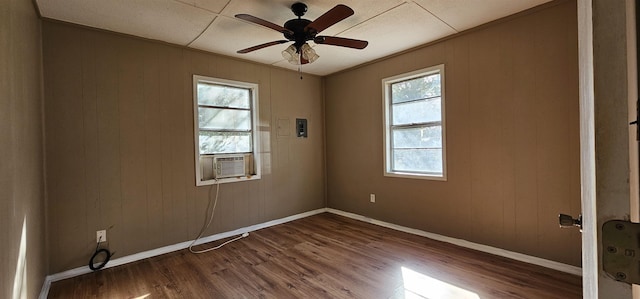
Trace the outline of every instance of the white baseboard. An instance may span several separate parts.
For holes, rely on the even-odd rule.
[[[382,221],[356,214],[330,208],[322,208],[314,210],[234,230],[202,238],[195,243],[197,245],[214,241],[269,227],[299,219],[322,213],[327,212],[365,222],[424,237],[496,255],[544,267],[580,276],[582,275],[582,269],[578,267],[502,249],[445,236],[416,229],[406,227]],[[164,254],[188,248],[193,240],[184,242],[138,253],[111,260],[104,268],[109,268]],[[52,282],[74,277],[92,272],[88,266],[83,266],[47,276],[43,284],[39,299],[46,299]]]
[[[582,276],[582,268],[553,261],[506,250],[464,240],[445,236],[420,230],[406,227],[366,217],[361,215],[334,209],[327,207],[327,212],[369,223],[400,231],[429,238],[435,240],[444,242],[496,255],[556,270],[575,275]]]
[[[205,237],[197,241],[195,245],[202,244],[246,233],[300,219],[322,213],[327,212],[327,208],[322,208],[274,220],[234,230]],[[103,269],[114,267],[125,264],[160,255],[188,248],[194,240],[188,241],[142,252],[126,256],[111,260]],[[89,265],[46,276],[39,298],[46,299],[48,295],[51,283],[61,280],[93,272],[88,266]]]

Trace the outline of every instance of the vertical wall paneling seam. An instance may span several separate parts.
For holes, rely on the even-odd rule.
[[[539,208],[540,204],[539,191],[540,186],[539,181],[539,169],[538,165],[540,160],[540,150],[538,137],[539,127],[539,119],[537,116],[537,111],[536,111],[535,140],[536,163],[535,172],[535,183],[536,189],[535,204],[536,208],[535,210],[536,214],[535,239],[535,248],[536,252],[540,250],[540,236],[539,232],[540,228],[540,213]],[[539,88],[538,76],[539,70],[537,69],[539,64],[535,63],[533,69],[534,67],[534,76],[533,83],[535,92],[534,99],[537,101],[540,96],[538,86]],[[538,35],[536,30],[533,36],[533,48],[537,50],[538,44]],[[537,25],[534,27],[538,28],[541,26]],[[536,20],[536,22],[540,22],[540,20]],[[535,106],[539,109],[538,105]]]
[[[470,120],[471,110],[472,112],[471,104],[472,102],[470,88],[471,79],[470,75],[471,55],[470,46],[471,40],[469,37],[460,39],[464,42],[463,48],[466,61],[464,73],[464,84],[466,91],[464,94],[467,108],[466,115]],[[471,144],[473,132],[470,126],[470,130],[466,130],[467,135],[466,140],[467,148],[470,149],[466,152],[467,156],[465,161],[469,161],[469,167],[466,168],[467,172],[468,189],[467,197],[469,214],[470,218],[473,218],[473,179],[473,175],[471,159]],[[466,239],[471,237],[467,232]],[[451,85],[445,85],[445,93],[447,86]],[[473,232],[473,227],[469,229]]]
[[[159,97],[158,101],[160,117],[159,116],[160,122],[157,127],[160,129],[160,161],[158,161],[160,165],[160,200],[161,212],[162,218],[161,216],[162,235],[160,239],[163,245],[167,243],[166,225],[165,194],[166,189],[164,175],[165,177],[165,171],[169,172],[165,168],[165,162],[164,164],[165,156],[164,151],[166,150],[164,145],[166,137],[166,132],[163,132],[164,124],[162,123],[166,120],[163,117],[163,98],[162,94],[168,94],[168,92],[163,93],[159,93]],[[159,87],[163,86],[162,81],[164,80],[161,78],[169,75],[164,73],[164,69],[169,69],[165,65],[160,72],[159,83]],[[165,50],[159,53],[158,57],[162,59],[163,53],[168,56],[168,54]]]
[[[472,163],[472,151],[470,150],[468,154],[469,154],[469,201],[471,223],[475,223],[477,224],[477,220],[475,204],[476,197],[474,195],[474,163]],[[467,55],[467,80],[466,85],[468,90],[467,94],[468,102],[467,100],[469,113],[468,116],[471,120],[471,111],[473,111],[471,95],[472,94],[471,75],[471,66],[473,63],[472,59],[471,46],[473,39],[467,37],[467,47],[466,51]],[[471,126],[468,132],[468,136],[467,141],[469,145],[469,148],[474,148],[473,139],[474,132],[475,128]],[[470,227],[472,237],[473,236],[477,235],[477,225],[474,225]],[[447,88],[445,84],[445,89]]]
[[[40,102],[41,137],[42,147],[42,174],[43,186],[42,184],[43,192],[43,209],[44,223],[43,227],[45,252],[47,253],[51,252],[50,242],[49,215],[48,190],[47,180],[46,137],[46,131],[45,105],[44,100],[46,92],[45,93],[44,74],[44,39],[43,35],[42,20],[39,21],[40,41],[40,53],[39,57],[40,75]],[[49,254],[45,254],[44,260],[45,268],[45,274],[50,274]]]
[[[53,238],[51,246],[51,252],[59,252],[60,248],[60,238]],[[62,225],[60,221],[55,221],[55,219],[52,220],[51,226],[55,228],[51,229],[57,233],[61,232],[60,228]],[[51,87],[49,93],[48,91],[49,98],[56,99],[58,98],[56,88],[50,84]],[[50,51],[52,57],[59,57],[58,51],[59,51],[58,47],[52,46]],[[51,134],[49,135],[53,135],[51,139],[58,139],[55,137],[59,137],[56,129],[50,129]],[[53,207],[54,211],[57,211],[57,205],[53,203],[54,209]],[[50,78],[50,82],[56,83],[56,80]],[[45,107],[45,118],[47,117],[46,106]],[[55,153],[51,155],[55,158]],[[50,74],[49,77],[55,77]],[[51,120],[56,118],[50,117]],[[52,60],[51,64],[55,64]],[[55,149],[55,145],[51,147]],[[57,213],[53,213],[54,215]]]
[[[193,135],[193,121],[189,122],[185,128],[185,117],[189,117],[189,113],[193,113],[193,99],[190,100],[186,111],[186,115],[183,108],[183,116],[180,133],[186,135],[186,139],[196,137],[189,137]],[[190,200],[188,190],[191,186],[190,182],[195,182],[195,177],[191,177],[195,173],[185,175],[183,183],[184,191],[182,194],[184,203],[183,205],[187,219],[189,214],[189,206],[188,201]],[[186,77],[192,72],[186,67],[193,64],[185,63],[188,59],[187,52],[183,49],[180,50],[182,62],[181,67],[179,71],[180,77]],[[188,78],[183,78],[178,82],[184,82],[180,84],[182,91],[179,95],[184,96],[191,93],[192,87],[192,77],[188,76]],[[191,163],[195,164],[194,157],[190,156],[190,155],[195,153],[195,149],[194,151],[189,151],[189,155],[184,157],[186,162],[179,164],[184,168]],[[189,227],[189,221],[185,219],[186,234],[183,239],[190,240]],[[180,103],[184,102],[184,99],[175,99]],[[186,80],[191,84],[183,84]],[[198,228],[195,228],[195,233],[198,233]],[[195,144],[193,140],[190,140],[191,144]],[[184,134],[187,129],[190,133]],[[193,58],[193,55],[189,56]]]
[[[512,183],[513,191],[512,196],[513,204],[512,208],[513,216],[512,214],[513,220],[511,232],[513,235],[511,238],[512,246],[517,246],[518,242],[517,243],[518,211],[517,207],[518,201],[518,183],[518,177],[516,173],[516,168],[517,162],[516,158],[517,154],[517,146],[515,143],[513,146],[513,164],[512,173],[513,179]],[[511,47],[510,50],[513,51],[516,47],[515,45],[516,41],[513,34],[509,34],[509,43]],[[516,70],[515,66],[515,62],[516,58],[512,58],[510,65],[512,78]],[[515,97],[516,91],[512,84],[511,89],[511,97],[515,102]],[[512,108],[512,110],[517,110],[515,104]],[[512,111],[515,116],[515,111]]]
[[[86,125],[87,118],[85,113],[85,90],[86,86],[85,77],[85,72],[86,62],[84,58],[84,53],[81,53],[79,58],[80,64],[80,100],[79,98],[80,106],[82,127],[80,131],[81,132],[79,140],[80,140],[82,149],[82,157],[80,158],[83,162],[82,167],[83,174],[81,182],[76,182],[82,185],[82,198],[80,199],[84,206],[83,212],[84,220],[84,227],[83,231],[85,237],[88,236],[89,224],[89,219],[87,211],[88,201],[92,199],[88,195],[87,183],[88,179],[87,168],[88,157],[87,152],[87,146],[88,140],[85,139]],[[82,51],[85,52],[84,45],[86,45],[86,35],[80,35],[79,40],[79,46]],[[89,243],[84,241],[85,246]]]
[[[149,196],[148,192],[149,184],[149,179],[146,174],[148,169],[147,160],[147,156],[149,152],[149,143],[146,139],[149,133],[148,129],[150,108],[147,105],[147,92],[148,79],[145,70],[147,66],[146,64],[147,62],[143,56],[140,73],[141,72],[142,77],[142,87],[141,93],[142,93],[140,101],[143,103],[144,115],[143,119],[145,124],[143,129],[145,142],[144,143],[144,151],[143,168],[145,173],[144,190],[145,220],[145,226],[146,236],[150,233],[149,225],[150,227],[149,202]],[[148,247],[149,243],[150,243],[149,238],[144,238],[145,247]]]
[[[504,88],[500,88],[498,91],[498,100],[500,108],[498,110],[498,129],[499,133],[498,135],[499,141],[502,146],[499,147],[500,154],[499,163],[499,168],[503,174],[506,173],[507,155],[509,145],[505,141],[505,123],[508,121],[505,116],[505,107],[504,102],[507,96]],[[499,206],[502,211],[499,223],[500,224],[499,231],[496,235],[497,238],[498,235],[504,246],[506,234],[505,225],[504,225],[506,218],[506,186],[503,177],[498,180],[498,186],[500,202]],[[497,61],[501,68],[503,67],[503,62],[505,43],[505,37],[503,32],[499,30],[497,41],[499,45],[498,49],[500,58]],[[503,73],[499,75],[505,75]]]
[[[122,147],[123,142],[122,138],[122,134],[121,117],[122,117],[121,110],[120,96],[121,88],[120,84],[121,70],[122,45],[115,45],[116,51],[116,76],[115,80],[116,84],[116,99],[113,99],[117,105],[118,125],[118,152],[119,165],[118,169],[119,188],[119,218],[123,219],[122,215],[124,214],[123,200],[123,185],[122,166],[123,162]],[[118,225],[122,226],[123,222]],[[119,227],[116,229],[120,229]]]
[[[327,166],[327,142],[326,131],[327,133],[326,124],[326,77],[321,77],[321,104],[322,134],[322,138],[323,150],[322,154],[323,160],[323,188],[324,192],[323,201],[324,199],[323,207],[328,208],[328,189]]]
[[[160,133],[159,140],[160,145],[159,152],[159,161],[160,175],[159,179],[160,197],[158,200],[160,205],[161,215],[161,219],[160,223],[162,235],[160,239],[162,244],[166,244],[166,240],[165,225],[166,221],[165,216],[165,209],[164,192],[165,188],[164,183],[164,172],[165,174],[164,156],[163,152],[165,149],[163,139],[164,133]],[[158,128],[162,131],[163,125],[163,116],[162,100],[161,91],[163,71],[159,71],[158,81],[159,79],[158,86],[159,90],[157,102],[158,107],[159,119],[160,123],[157,124]],[[163,51],[158,51],[158,55],[157,57],[159,65],[159,68],[162,68],[161,64]]]
[[[98,73],[97,69],[98,61],[98,52],[93,42],[91,45],[94,68],[93,69],[96,80],[93,85],[95,98],[95,108],[96,128],[95,137],[98,151],[96,153],[97,159],[96,163],[97,167],[96,169],[97,191],[96,193],[97,197],[97,209],[98,229],[106,229],[105,220],[103,216],[103,199],[101,189],[102,191],[102,180],[100,175],[101,157],[99,150],[100,146],[100,128],[99,126],[101,122],[100,119],[98,95]]]

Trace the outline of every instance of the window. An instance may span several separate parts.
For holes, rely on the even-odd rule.
[[[194,116],[196,163],[196,185],[206,185],[218,182],[222,183],[260,178],[258,152],[258,136],[256,132],[257,120],[257,105],[258,85],[254,84],[194,75]]]
[[[437,66],[383,79],[383,88],[385,135],[384,133],[385,176],[394,176],[446,180],[446,167],[444,107],[444,65]]]

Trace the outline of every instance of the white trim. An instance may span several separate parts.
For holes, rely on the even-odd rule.
[[[452,244],[459,246],[476,250],[507,258],[548,268],[575,275],[582,276],[582,270],[581,268],[549,260],[523,254],[485,245],[432,233],[416,229],[406,227],[386,222],[374,219],[364,216],[331,208],[327,208],[327,212],[369,223],[396,230]]]
[[[216,234],[200,239],[196,244],[201,244],[242,234],[300,219],[322,213],[327,212],[357,220],[416,235],[496,255],[552,269],[571,274],[581,276],[583,272],[581,268],[561,263],[506,250],[437,234],[398,225],[374,219],[360,215],[330,208],[322,208],[318,209],[246,227],[227,232]],[[115,259],[109,262],[103,269],[109,268],[172,252],[188,248],[193,240],[180,243],[138,253]],[[46,299],[50,289],[51,283],[93,272],[88,266],[83,266],[47,276],[43,284],[39,298]]]
[[[383,122],[383,150],[384,166],[383,175],[386,177],[393,177],[419,179],[442,181],[447,181],[446,133],[446,91],[445,64],[441,64],[425,68],[394,76],[381,79],[382,84]],[[441,122],[440,122],[442,138],[442,174],[412,173],[396,171],[391,171],[391,153],[390,149],[391,145],[391,133],[390,116],[391,96],[390,85],[397,82],[417,78],[423,76],[427,76],[433,74],[440,74],[441,93],[440,97],[441,107]]]
[[[44,281],[43,284],[41,291],[41,292],[38,298],[41,299],[47,299],[52,281],[51,276],[47,276]]]
[[[261,179],[261,161],[260,156],[261,152],[259,128],[259,85],[255,83],[251,83],[204,76],[193,74],[193,90],[194,122],[195,164],[195,174],[196,186],[203,186],[217,184],[256,180]],[[251,90],[252,135],[252,157],[254,166],[255,174],[250,174],[241,177],[223,178],[216,180],[201,181],[202,173],[201,174],[200,158],[199,131],[197,87],[199,82],[205,82],[214,84],[232,86]]]
[[[318,209],[258,224],[222,233],[217,234],[202,238],[194,244],[197,245],[222,239],[237,235],[243,234],[292,221],[327,212],[327,207]],[[111,260],[103,269],[114,267],[152,257],[188,248],[192,240],[176,244],[146,251],[130,255]],[[46,299],[48,295],[51,283],[93,272],[88,266],[84,266],[46,276],[39,298]]]

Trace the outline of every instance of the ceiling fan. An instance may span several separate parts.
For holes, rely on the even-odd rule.
[[[293,64],[297,65],[311,63],[320,57],[306,41],[312,41],[317,44],[322,44],[352,48],[357,49],[363,49],[368,45],[367,41],[331,36],[322,36],[317,34],[329,27],[354,14],[353,10],[347,6],[340,4],[331,9],[313,21],[301,18],[307,12],[307,5],[301,2],[297,2],[291,5],[291,10],[298,18],[287,21],[284,25],[284,27],[248,14],[238,14],[234,17],[247,21],[275,30],[284,34],[285,40],[278,40],[258,45],[237,51],[240,55],[267,47],[284,43],[291,41],[295,42],[282,52],[283,57]]]

